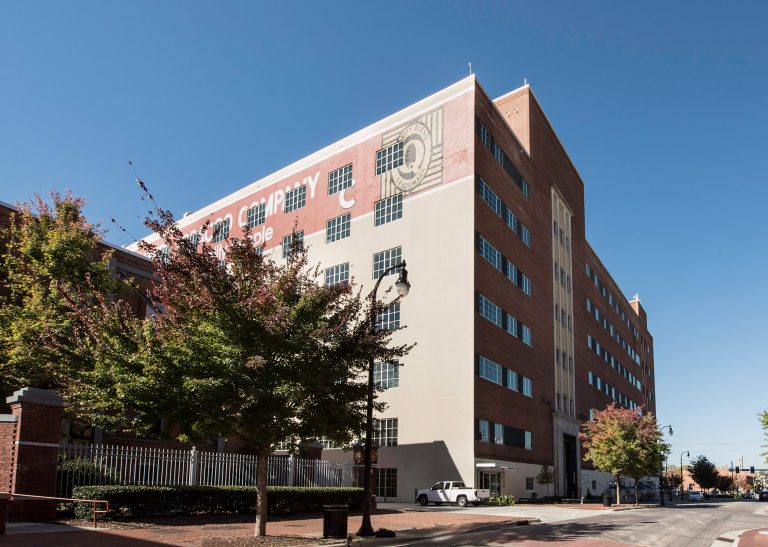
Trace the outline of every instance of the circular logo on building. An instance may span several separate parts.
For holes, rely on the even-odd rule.
[[[422,181],[426,174],[432,158],[432,138],[429,130],[423,123],[416,122],[403,129],[399,136],[398,140],[403,142],[403,164],[391,172],[394,185],[402,191],[411,191]]]

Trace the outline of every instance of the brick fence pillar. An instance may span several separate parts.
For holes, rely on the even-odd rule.
[[[12,413],[17,419],[15,445],[15,464],[12,477],[12,493],[20,495],[56,496],[56,470],[60,437],[63,400],[57,393],[47,390],[27,387],[17,391],[5,400],[10,404]],[[56,518],[56,502],[36,500],[14,500],[9,507],[9,520],[43,520]]]

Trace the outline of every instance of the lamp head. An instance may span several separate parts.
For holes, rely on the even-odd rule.
[[[402,261],[400,275],[398,279],[395,284],[398,293],[401,297],[405,297],[409,292],[410,288],[410,284],[407,277],[408,273],[405,267],[406,265],[405,261]]]

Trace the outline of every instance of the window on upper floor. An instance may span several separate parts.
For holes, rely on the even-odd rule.
[[[213,243],[218,243],[227,239],[230,231],[231,220],[228,218],[221,221],[217,222],[213,224],[213,234],[212,239]]]
[[[306,184],[304,184],[285,193],[285,199],[284,212],[288,213],[304,207],[306,203]]]
[[[374,385],[379,388],[386,389],[394,388],[399,386],[399,371],[400,367],[399,363],[395,361],[396,362],[378,362],[374,363]]]
[[[501,385],[502,383],[502,366],[480,355],[479,360],[479,376],[482,378]]]
[[[282,238],[282,252],[283,258],[286,258],[295,252],[301,250],[303,246],[304,231],[302,230],[287,235]]]
[[[376,322],[377,330],[393,330],[399,328],[400,324],[400,302],[395,302],[377,313]]]
[[[522,387],[522,391],[523,395],[525,395],[529,397],[533,397],[533,382],[530,378],[523,376]]]
[[[346,214],[330,219],[326,223],[326,243],[330,243],[350,236],[351,230],[351,213],[346,213]]]
[[[398,418],[387,418],[385,419],[374,419],[373,424],[373,440],[378,442],[380,447],[397,446],[398,442]]]
[[[352,184],[352,163],[330,172],[328,178],[328,195],[331,195],[351,186]]]
[[[376,175],[379,175],[402,165],[404,156],[403,151],[403,141],[399,141],[376,152]]]
[[[261,203],[249,208],[247,212],[247,221],[246,226],[249,228],[253,228],[262,224],[265,222],[266,207],[266,203]]]
[[[390,268],[394,266],[399,265],[402,261],[401,247],[400,246],[376,253],[373,256],[373,279],[377,279]],[[399,274],[401,268],[393,268],[387,275]]]
[[[500,218],[503,212],[503,205],[500,198],[493,191],[482,178],[478,177],[478,191],[481,197]]]
[[[490,442],[490,425],[487,420],[479,419],[478,422],[478,440],[485,442]]]
[[[478,312],[483,317],[500,327],[502,326],[502,313],[501,308],[480,294],[478,297]]]
[[[334,285],[340,283],[349,282],[349,262],[340,264],[325,269],[325,285]]]
[[[402,194],[397,194],[381,200],[380,200],[375,203],[374,219],[374,225],[379,226],[402,218],[403,212]]]
[[[496,444],[504,444],[504,428],[503,424],[494,423],[494,437],[493,442]]]

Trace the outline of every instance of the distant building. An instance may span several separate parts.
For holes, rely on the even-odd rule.
[[[603,492],[612,478],[585,464],[577,436],[580,424],[612,401],[631,409],[640,405],[655,414],[653,340],[639,298],[628,300],[585,238],[584,184],[528,85],[492,100],[472,75],[177,221],[187,236],[213,242],[222,261],[226,259],[228,237],[241,237],[245,226],[272,257],[284,258],[294,237],[309,248],[310,259],[321,263],[326,284],[355,280],[369,290],[381,271],[405,258],[413,287],[409,295],[380,318],[383,326],[408,325],[396,340],[419,342],[403,363],[376,363],[375,380],[388,389],[381,395],[389,408],[378,416],[376,440],[380,443],[377,493],[390,499],[411,501],[415,490],[442,479],[457,479],[504,494],[546,493],[546,487],[534,482],[541,465],[554,465],[557,476],[549,492],[567,497]],[[351,453],[326,448],[324,459],[351,460]],[[201,235],[200,227],[211,220],[211,230]],[[156,234],[145,240],[163,247]],[[383,286],[394,283],[395,274]]]

